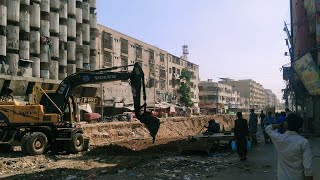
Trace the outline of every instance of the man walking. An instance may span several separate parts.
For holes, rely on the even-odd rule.
[[[252,140],[254,145],[257,145],[257,135],[256,137],[257,129],[258,117],[256,113],[255,114],[254,109],[252,109],[250,110],[249,121],[249,136],[250,136]]]
[[[234,131],[235,137],[237,144],[237,151],[239,155],[241,161],[246,160],[247,158],[247,137],[249,132],[248,131],[248,127],[247,120],[246,120],[242,118],[242,114],[241,112],[237,112],[237,118],[235,121]]]
[[[260,122],[261,129],[264,129],[264,120],[266,116],[267,115],[263,113],[265,112],[261,111],[260,116],[259,114]]]
[[[273,142],[278,153],[278,166],[277,175],[279,180],[301,180],[306,179],[310,180],[313,179],[312,174],[312,169],[311,165],[312,159],[311,151],[309,141],[297,133],[300,128],[301,128],[303,123],[303,119],[299,116],[292,113],[288,115],[284,124],[286,131],[284,134],[274,131],[276,129],[280,126],[277,124],[272,124],[266,127],[265,131],[269,135]]]
[[[267,126],[271,124],[275,124],[276,123],[275,119],[272,115],[272,112],[267,112],[267,115],[264,120],[264,127],[268,127]],[[265,128],[263,130],[264,139],[266,144],[271,141],[270,137],[268,135],[265,130]]]

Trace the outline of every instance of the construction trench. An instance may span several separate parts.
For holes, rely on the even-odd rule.
[[[0,178],[15,179],[41,179],[45,178],[52,179],[83,179],[90,178],[95,179],[99,178],[126,179],[130,179],[131,173],[135,174],[134,178],[142,178],[150,173],[145,167],[147,165],[154,166],[154,173],[161,177],[160,169],[156,167],[159,162],[165,161],[163,165],[168,167],[172,163],[177,163],[182,166],[204,158],[210,164],[211,160],[216,158],[220,159],[230,153],[229,147],[222,148],[222,150],[212,151],[213,154],[217,153],[219,155],[208,158],[207,154],[181,156],[178,152],[178,141],[185,141],[190,136],[196,135],[201,131],[205,131],[204,127],[210,119],[215,119],[227,131],[231,131],[235,119],[235,115],[214,115],[210,116],[177,117],[160,119],[161,124],[154,145],[152,139],[144,125],[137,120],[130,122],[116,122],[85,124],[82,125],[86,136],[90,137],[90,150],[79,154],[51,154],[49,151],[46,155],[30,156],[25,156],[17,146],[12,153],[0,153]],[[226,163],[225,166],[232,165],[224,161],[221,163]]]

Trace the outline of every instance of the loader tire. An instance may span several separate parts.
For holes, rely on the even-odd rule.
[[[30,137],[30,133],[27,133],[22,137],[21,142],[21,149],[24,154],[29,154],[28,150],[27,149],[27,144],[28,140]]]
[[[26,144],[26,149],[29,155],[39,155],[44,153],[46,149],[48,142],[47,138],[45,134],[41,132],[33,132],[28,139],[28,140]]]
[[[7,144],[1,144],[0,147],[0,152],[2,152],[7,153],[11,151],[12,147],[11,145]]]
[[[73,137],[71,142],[70,143],[70,148],[69,150],[70,152],[75,154],[80,152],[83,151],[84,147],[84,138],[82,134],[80,133],[76,133]]]

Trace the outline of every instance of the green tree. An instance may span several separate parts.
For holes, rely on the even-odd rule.
[[[193,103],[190,96],[191,91],[190,88],[190,82],[192,75],[192,74],[189,70],[184,68],[181,72],[180,79],[184,81],[185,82],[181,82],[180,86],[177,92],[180,94],[179,99],[179,103],[182,105],[187,107],[187,108],[192,106],[193,104]]]

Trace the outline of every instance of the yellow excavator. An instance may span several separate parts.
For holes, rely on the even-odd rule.
[[[40,86],[33,86],[32,98],[31,102],[25,105],[21,105],[14,101],[0,102],[0,150],[6,151],[10,150],[12,146],[21,146],[22,151],[28,155],[37,155],[45,153],[50,150],[55,151],[67,151],[71,153],[77,153],[87,149],[86,145],[89,139],[85,138],[83,134],[84,133],[79,120],[77,112],[77,105],[74,96],[71,94],[73,89],[81,85],[115,81],[122,80],[129,80],[132,90],[134,106],[134,111],[136,118],[146,125],[154,141],[160,125],[159,119],[152,116],[152,114],[146,110],[146,91],[144,79],[144,73],[138,63],[133,64],[135,65],[122,66],[96,70],[78,72],[67,77],[62,81],[56,91],[52,92],[45,92]],[[134,66],[132,71],[128,70],[130,66]],[[141,100],[143,100],[143,104],[141,106]],[[143,97],[140,96],[142,91]],[[119,69],[122,71],[115,71]]]

